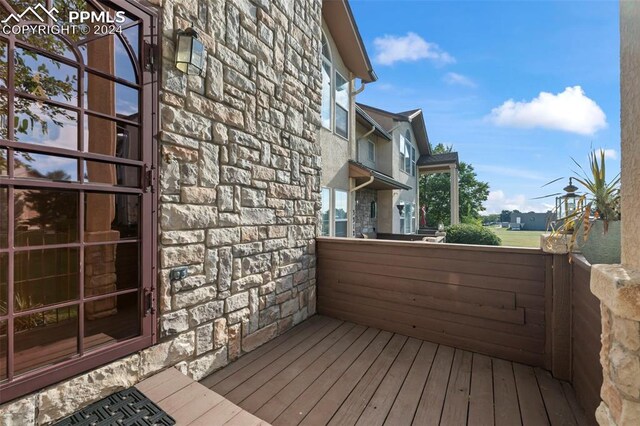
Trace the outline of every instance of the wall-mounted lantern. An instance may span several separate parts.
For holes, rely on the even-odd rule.
[[[186,28],[188,29],[178,31],[176,37],[176,54],[175,56],[176,68],[188,75],[201,75],[204,65],[205,58],[204,51],[204,47],[202,43],[198,38],[196,31],[192,28]]]
[[[404,204],[400,204],[396,205],[397,208],[400,216],[404,215],[403,214],[404,206]]]

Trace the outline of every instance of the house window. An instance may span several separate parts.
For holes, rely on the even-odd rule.
[[[367,158],[369,162],[375,163],[375,153],[376,155],[375,145],[372,141],[368,140],[367,141]]]
[[[322,188],[321,197],[321,218],[322,222],[321,227],[321,236],[331,236],[331,190],[328,188]]]
[[[400,164],[400,169],[406,173],[412,176],[416,176],[416,150],[411,141],[411,134],[409,130],[407,130],[404,136],[400,135],[400,156],[399,160]]]
[[[349,117],[348,113],[349,109],[349,82],[337,72],[335,74],[335,133],[345,138],[348,138],[349,122]]]
[[[416,229],[415,223],[416,215],[415,203],[402,203],[404,207],[402,212],[400,216],[400,233],[410,234],[415,233]]]
[[[334,190],[334,221],[335,237],[347,237],[348,209],[348,192],[339,190]]]
[[[28,44],[20,37],[0,37],[0,70],[4,70],[0,99],[4,99],[5,112],[16,124],[1,129],[0,156],[7,167],[0,171],[0,403],[81,373],[149,346],[154,342],[155,317],[153,313],[155,278],[153,253],[157,253],[153,223],[155,195],[140,178],[149,170],[154,170],[153,119],[155,115],[156,77],[144,67],[142,41],[153,37],[153,18],[127,1],[80,1],[82,11],[111,10],[124,11],[127,17],[127,29],[120,34],[60,38],[54,34],[30,38]]]
[[[321,111],[321,118],[322,126],[340,136],[348,139],[349,129],[349,118],[350,96],[349,81],[334,69],[329,42],[327,38],[323,32],[322,37],[322,48],[321,52],[322,56],[322,85],[321,92],[322,96]]]
[[[332,103],[331,99],[332,89],[332,82],[331,78],[332,74],[331,56],[327,38],[323,34],[322,39],[322,91],[321,116],[322,126],[330,130],[331,130]]]
[[[370,218],[372,219],[376,219],[377,217],[377,203],[376,201],[372,201],[370,204]]]

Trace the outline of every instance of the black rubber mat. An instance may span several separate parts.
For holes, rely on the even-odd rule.
[[[115,426],[128,425],[175,425],[175,420],[161,409],[136,388],[134,387],[115,393],[90,405],[57,423],[57,426],[77,425],[98,426],[104,426],[111,425]]]

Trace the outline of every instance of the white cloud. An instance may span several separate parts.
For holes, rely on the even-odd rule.
[[[605,158],[608,159],[617,160],[618,158],[618,152],[614,149],[603,149]]]
[[[454,63],[455,59],[448,53],[442,50],[437,44],[428,42],[415,33],[410,32],[403,36],[385,35],[374,39],[374,45],[376,53],[375,58],[376,62],[382,65],[391,65],[397,62],[412,62],[424,59],[428,59],[440,64]]]
[[[607,126],[605,114],[595,101],[587,97],[580,86],[566,87],[563,92],[556,94],[541,92],[538,97],[528,102],[524,101],[516,102],[511,99],[505,102],[500,106],[493,109],[487,118],[496,125],[503,126],[530,128],[538,127],[575,133],[585,135],[590,135]]]
[[[540,212],[545,212],[554,208],[554,205],[548,202],[534,202],[540,200],[528,200],[525,195],[521,194],[511,195],[513,196],[508,195],[502,190],[490,191],[487,201],[484,204],[486,214],[492,214],[499,213],[503,210],[518,210],[522,212],[527,212],[531,211]]]
[[[473,88],[477,86],[473,80],[468,77],[461,74],[456,73],[452,72],[448,72],[443,78],[444,82],[451,85],[459,85]]]

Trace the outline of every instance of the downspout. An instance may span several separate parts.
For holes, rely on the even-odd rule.
[[[364,90],[367,83],[361,80],[361,86],[356,90],[352,92],[352,96],[356,96],[362,92]]]
[[[373,177],[375,176],[370,176],[369,180],[366,182],[362,184],[357,186],[350,189],[350,192],[354,192],[367,186],[373,182],[375,178]]]

